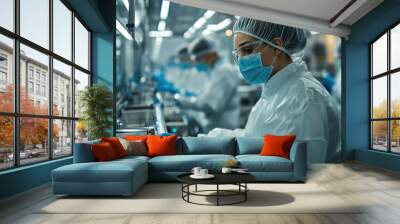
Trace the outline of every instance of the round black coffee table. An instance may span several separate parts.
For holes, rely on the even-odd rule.
[[[211,179],[194,179],[190,177],[191,173],[187,174],[178,175],[177,180],[182,183],[182,189],[181,187],[182,195],[182,199],[189,203],[201,205],[215,205],[219,206],[226,205],[232,205],[244,202],[247,200],[247,193],[249,190],[246,184],[255,180],[255,178],[253,175],[246,173],[233,173],[225,174],[219,173],[213,174],[215,177]],[[216,204],[207,204],[197,203],[190,200],[190,196],[216,197]],[[233,196],[241,196],[240,200],[229,203],[221,203],[220,201],[221,197],[231,197]],[[216,185],[216,190],[198,190],[196,185]],[[226,190],[220,189],[220,185],[234,185],[238,186],[238,190]],[[190,191],[190,186],[195,186],[195,191]],[[215,192],[215,194],[206,194],[204,193]]]

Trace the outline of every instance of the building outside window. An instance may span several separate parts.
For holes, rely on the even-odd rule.
[[[0,170],[8,169],[28,164],[36,163],[60,157],[72,155],[73,142],[87,139],[85,126],[78,122],[79,116],[70,105],[79,102],[79,92],[82,86],[89,86],[89,82],[82,83],[82,80],[90,80],[90,33],[88,29],[65,2],[60,0],[36,0],[34,1],[19,1],[18,13],[10,12],[10,16],[14,17],[21,16],[10,20],[19,21],[17,29],[10,29],[0,24],[6,31],[0,30],[0,83],[4,83],[11,88],[0,88],[0,122],[2,126],[0,133]],[[13,71],[16,65],[19,65],[19,73],[17,77],[20,84],[19,88],[15,88],[14,75]],[[15,3],[11,0],[0,4],[11,4],[9,8],[13,8]],[[80,89],[66,88],[64,87],[74,85],[79,85]],[[57,106],[57,100],[61,94],[63,102]],[[49,78],[53,78],[53,88],[51,91]],[[14,105],[18,106],[20,112],[14,112]],[[12,60],[17,53],[18,62]],[[18,133],[14,133],[15,125],[17,125]],[[63,86],[59,85],[59,80],[63,81]],[[52,30],[48,27],[53,24]],[[31,136],[34,131],[37,135]],[[50,105],[52,98],[54,104]],[[77,72],[79,77],[74,77]],[[75,55],[74,61],[71,55]],[[14,99],[14,95],[20,96]],[[53,70],[53,74],[48,73]],[[19,90],[19,94],[14,93]],[[15,49],[19,49],[18,53]]]
[[[34,83],[31,81],[29,81],[28,84],[28,88],[29,94],[34,94]]]

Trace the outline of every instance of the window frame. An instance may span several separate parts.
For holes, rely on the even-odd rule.
[[[71,32],[71,59],[68,59],[54,52],[53,35],[54,30],[53,27],[53,0],[48,0],[49,6],[49,48],[47,49],[27,39],[20,35],[20,0],[14,0],[13,3],[14,16],[13,20],[14,32],[0,26],[0,35],[13,39],[13,62],[12,67],[14,82],[14,89],[13,112],[4,112],[0,111],[0,116],[9,116],[13,118],[13,152],[14,156],[13,166],[10,167],[0,168],[0,172],[21,167],[45,162],[50,160],[59,159],[72,156],[74,151],[75,135],[75,130],[76,122],[80,118],[75,116],[75,108],[71,107],[71,116],[59,116],[53,115],[53,59],[72,67],[71,68],[71,90],[72,94],[71,105],[75,104],[75,90],[74,86],[75,78],[75,69],[87,74],[89,78],[88,86],[92,86],[92,73],[91,69],[92,61],[91,53],[92,47],[91,39],[92,35],[92,31],[79,15],[72,8],[65,0],[59,0],[67,9],[71,11],[71,16],[70,20],[72,29]],[[46,115],[21,113],[20,108],[20,52],[20,45],[22,44],[48,56],[49,60],[48,67],[48,82],[46,95],[48,96],[48,111]],[[48,125],[48,131],[47,142],[49,143],[47,147],[48,153],[47,157],[40,161],[21,165],[19,143],[20,139],[20,119],[25,117],[32,118],[43,118],[47,119]],[[54,156],[53,138],[53,121],[62,120],[71,121],[71,154],[60,156]],[[75,63],[75,18],[81,23],[88,32],[88,70]],[[36,70],[33,70],[34,80],[36,80]],[[30,81],[30,75],[27,71],[26,78]],[[38,82],[41,83],[41,78]]]
[[[392,152],[392,139],[391,133],[392,125],[392,121],[400,121],[400,117],[392,117],[391,104],[392,104],[391,97],[392,86],[391,83],[392,76],[399,72],[400,72],[400,67],[391,69],[391,33],[392,29],[400,25],[400,19],[386,29],[368,44],[369,50],[369,113],[369,150],[394,154],[398,155],[400,152]],[[373,118],[373,81],[382,77],[386,77],[387,93],[387,104],[386,106],[387,114],[386,118]],[[373,72],[373,44],[386,34],[387,36],[387,64],[386,71],[382,73],[374,75]],[[387,128],[386,151],[375,149],[373,142],[374,141],[373,134],[373,122],[377,121],[386,121]]]

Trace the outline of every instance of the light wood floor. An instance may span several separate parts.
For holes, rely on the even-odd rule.
[[[53,200],[49,185],[43,186],[33,190],[5,200],[0,202],[0,223],[8,223],[47,224],[54,223],[115,224],[190,224],[215,224],[226,223],[230,224],[291,223],[302,223],[306,224],[321,223],[359,223],[400,224],[400,174],[391,172],[357,163],[348,163],[342,164],[334,164],[313,166],[309,172],[309,182],[316,183],[323,186],[340,197],[347,201],[362,201],[368,204],[361,213],[353,214],[150,214],[37,214],[33,213],[35,209]]]

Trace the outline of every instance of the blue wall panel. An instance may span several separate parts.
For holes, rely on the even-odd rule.
[[[72,163],[72,157],[51,161],[10,170],[0,172],[0,199],[19,193],[44,184],[51,181],[51,171],[56,168],[62,166],[67,165]]]

